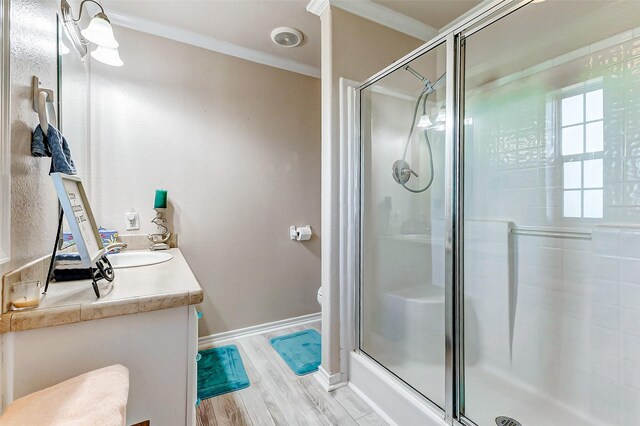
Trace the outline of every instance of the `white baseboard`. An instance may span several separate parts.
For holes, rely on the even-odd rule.
[[[329,392],[334,390],[348,385],[348,381],[344,380],[343,375],[339,373],[331,375],[321,366],[319,366],[318,371],[313,375],[316,379],[321,385],[325,391]]]
[[[321,313],[311,314],[287,319],[263,324],[257,325],[235,330],[199,337],[198,342],[199,350],[208,348],[237,338],[246,337],[263,334],[294,326],[301,326],[321,321]]]

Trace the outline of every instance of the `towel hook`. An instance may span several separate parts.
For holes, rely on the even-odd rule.
[[[33,76],[32,82],[33,98],[33,108],[38,114],[40,125],[44,134],[46,135],[50,121],[48,111],[47,102],[54,103],[54,94],[52,90],[48,89],[40,88],[40,83],[37,76]]]

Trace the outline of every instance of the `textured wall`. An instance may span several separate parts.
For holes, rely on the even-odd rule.
[[[151,224],[154,190],[161,187],[169,190],[171,228],[180,235],[180,247],[205,291],[204,319],[200,324],[200,334],[205,335],[317,312],[316,292],[320,284],[320,241],[318,237],[306,243],[291,242],[288,237],[288,225],[310,224],[317,235],[320,229],[320,85],[317,79],[257,64],[123,28],[115,28],[125,66],[117,69],[93,61],[91,82],[92,176],[92,201],[97,220],[104,226],[124,229],[124,212],[134,207],[140,214],[142,229],[133,233],[146,233],[156,230]]]
[[[43,87],[53,89],[57,98],[57,74],[56,15],[59,5],[57,1],[33,0],[12,0],[10,18],[10,41],[11,45],[10,64],[11,127],[10,131],[11,161],[11,262],[0,267],[0,274],[8,271],[44,255],[50,250],[56,230],[57,206],[56,194],[48,174],[50,164],[48,159],[36,158],[30,156],[31,132],[38,123],[37,115],[32,108],[32,98],[31,83],[33,74],[38,76],[42,82]]]
[[[41,87],[53,90],[57,104],[57,14],[59,10],[59,0],[12,0],[11,5],[10,39],[11,49],[10,61],[11,85],[11,132],[10,136],[11,154],[11,260],[0,272],[8,271],[46,254],[51,250],[57,223],[57,198],[49,174],[50,159],[32,157],[30,149],[32,131],[38,123],[38,118],[32,106],[32,76],[37,76],[41,82]],[[80,164],[86,164],[88,137],[74,139],[74,159]],[[86,120],[88,104],[74,108],[74,118],[69,117],[67,128],[71,128],[73,120]],[[76,91],[84,92],[89,84],[78,72],[76,80],[68,79],[67,86],[74,85]],[[77,13],[80,0],[71,0],[70,3]],[[77,55],[73,49],[68,55]]]
[[[13,268],[45,254],[50,250],[56,229],[57,207],[56,194],[48,174],[50,163],[49,159],[35,158],[30,155],[31,132],[38,122],[37,115],[32,108],[31,80],[33,75],[39,76],[43,87],[52,89],[56,92],[57,78],[56,21],[57,1],[16,0],[11,2],[11,150],[12,205],[11,238],[12,258],[8,268]]]

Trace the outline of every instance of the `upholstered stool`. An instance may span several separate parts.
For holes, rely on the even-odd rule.
[[[121,365],[113,365],[80,375],[53,386],[25,396],[11,403],[0,418],[0,425],[8,426],[124,426],[126,419],[126,410],[129,388],[129,372],[127,368]]]

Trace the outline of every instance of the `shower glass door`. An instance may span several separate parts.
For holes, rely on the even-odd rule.
[[[497,417],[507,416],[525,425],[637,425],[640,418],[640,32],[640,1],[575,1],[549,0],[527,5],[480,29],[474,27],[464,35],[464,193],[464,415],[478,425],[495,425]]]
[[[445,407],[445,309],[444,296],[445,274],[444,265],[445,131],[445,44],[441,43],[406,65],[361,90],[361,140],[362,144],[361,233],[360,350],[440,407]]]

